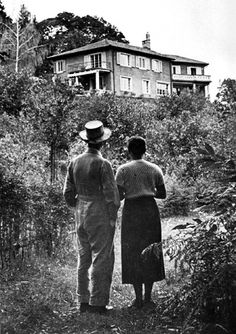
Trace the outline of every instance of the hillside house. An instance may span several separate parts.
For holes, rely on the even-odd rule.
[[[171,94],[174,92],[178,94],[184,89],[196,90],[199,88],[205,94],[205,86],[209,85],[211,79],[206,80],[204,73],[204,67],[208,64],[203,62],[195,61],[181,57],[161,54],[150,49],[150,36],[147,32],[146,38],[142,43],[142,47],[138,47],[123,43],[106,39],[49,57],[53,62],[55,75],[64,81],[68,81],[68,85],[79,87],[84,92],[95,90],[109,91],[114,93],[119,96],[127,96],[151,98],[156,98],[160,96]],[[191,74],[189,74],[188,67],[191,67]],[[194,74],[193,68],[196,68],[196,73]],[[198,73],[201,69],[201,75]]]
[[[172,62],[172,89],[173,93],[180,94],[181,91],[186,90],[193,91],[197,91],[207,96],[209,95],[209,85],[211,81],[209,75],[205,75],[205,68],[209,63],[178,56],[172,55],[170,56],[175,59]]]

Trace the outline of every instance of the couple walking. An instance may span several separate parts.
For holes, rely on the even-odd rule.
[[[166,198],[166,192],[162,173],[159,167],[142,159],[146,149],[145,140],[141,137],[131,137],[128,142],[128,150],[131,161],[119,167],[115,178],[109,161],[103,158],[101,154],[101,148],[111,135],[111,131],[103,126],[102,122],[96,120],[86,123],[85,130],[80,132],[81,139],[87,143],[87,150],[70,162],[68,169],[63,192],[66,202],[69,206],[75,208],[75,216],[78,241],[78,279],[77,292],[80,304],[80,312],[88,312],[101,314],[106,313],[108,309],[110,289],[114,263],[114,246],[113,242],[117,213],[121,200],[125,199],[122,215],[121,238],[122,270],[122,284],[133,284],[136,298],[131,306],[135,308],[140,308],[144,305],[153,304],[151,297],[153,282],[164,279],[165,274],[162,252],[157,253],[153,247],[161,242],[161,229],[159,212],[154,198]],[[89,277],[89,268],[91,268],[91,276]],[[143,284],[144,286],[144,300],[143,297]]]

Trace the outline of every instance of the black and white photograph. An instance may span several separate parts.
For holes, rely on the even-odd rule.
[[[0,0],[0,334],[236,334],[236,37],[236,0],[148,0],[144,2],[119,0],[81,1],[77,0]]]

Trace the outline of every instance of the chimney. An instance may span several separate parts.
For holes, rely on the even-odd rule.
[[[147,31],[146,35],[146,39],[142,41],[142,47],[148,49],[152,48],[151,47],[150,43],[151,45],[150,35]]]

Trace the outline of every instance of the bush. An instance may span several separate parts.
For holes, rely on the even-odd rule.
[[[217,155],[211,146],[207,145],[200,151],[203,156],[199,161],[207,166],[213,168],[215,181],[211,189],[201,197],[199,212],[205,212],[205,218],[195,219],[192,225],[174,227],[180,231],[178,237],[174,239],[170,239],[167,246],[170,257],[179,263],[179,268],[185,268],[184,275],[188,274],[187,278],[181,289],[175,297],[172,304],[173,310],[182,315],[185,320],[187,315],[186,323],[191,323],[195,320],[201,322],[211,322],[227,328],[233,332],[236,328],[235,317],[234,313],[236,306],[236,268],[235,264],[236,256],[236,205],[235,190],[236,170],[234,162]]]
[[[0,215],[0,263],[2,268],[10,265],[11,263],[18,255],[21,241],[21,236],[22,228],[25,224],[25,213],[28,211],[27,206],[29,202],[29,195],[28,191],[24,185],[23,182],[18,179],[11,177],[7,177],[4,173],[2,169],[0,169],[0,208],[1,206]]]

